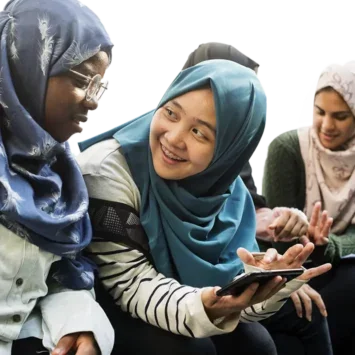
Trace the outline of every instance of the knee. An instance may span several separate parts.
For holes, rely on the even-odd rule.
[[[182,337],[182,341],[175,342],[172,347],[168,350],[169,355],[180,355],[184,354],[193,355],[217,355],[217,353],[214,345],[210,338],[190,338]]]
[[[276,345],[272,337],[268,331],[259,323],[251,323],[246,326],[250,328],[249,332],[250,341],[247,342],[247,354],[254,355],[277,355]],[[250,334],[254,335],[251,338]]]

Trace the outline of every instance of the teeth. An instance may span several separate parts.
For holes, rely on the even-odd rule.
[[[185,160],[175,155],[168,150],[162,145],[161,146],[163,151],[165,155],[172,159],[180,161],[181,161]]]

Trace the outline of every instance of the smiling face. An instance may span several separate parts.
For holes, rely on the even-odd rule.
[[[315,96],[314,107],[313,126],[318,134],[321,144],[326,148],[332,150],[339,150],[355,133],[355,122],[353,114],[344,100],[335,90],[331,89],[321,91]]]
[[[155,171],[161,178],[169,180],[180,180],[199,173],[205,170],[212,161],[214,152],[216,136],[216,118],[213,94],[210,88],[192,91],[173,99],[169,101],[156,111],[151,124],[150,131],[150,147]]]
[[[88,83],[78,77],[68,72],[61,75],[49,78],[48,85],[46,94],[44,128],[53,138],[59,142],[63,142],[69,139],[75,133],[79,133],[83,130],[79,123],[87,120],[88,110],[95,110],[98,106],[97,101],[93,100],[89,101],[85,100],[85,89]],[[101,51],[97,54],[73,69],[74,70],[86,76],[93,77],[98,73],[103,77],[109,64],[109,59],[106,52]]]

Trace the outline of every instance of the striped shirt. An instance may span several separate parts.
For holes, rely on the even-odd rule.
[[[244,310],[241,314],[223,318],[213,322],[207,317],[201,298],[202,289],[183,285],[171,278],[166,277],[157,271],[143,252],[124,243],[113,242],[104,238],[99,233],[94,236],[93,242],[88,249],[89,254],[98,266],[100,279],[106,289],[120,308],[124,311],[130,313],[132,317],[139,318],[148,323],[174,333],[192,337],[205,337],[232,332],[239,322],[252,322],[262,320],[270,316],[279,310],[286,301],[290,294],[302,286],[303,282],[298,280],[289,281],[285,288],[269,299]],[[140,202],[139,191],[133,180],[126,161],[119,148],[119,144],[114,140],[107,140],[91,147],[78,156],[78,160],[91,198],[122,204],[139,212]],[[257,268],[245,265],[245,271],[249,272]],[[114,222],[108,214],[108,224]]]

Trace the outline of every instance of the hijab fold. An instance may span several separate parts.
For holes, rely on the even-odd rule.
[[[149,143],[149,134],[150,126],[155,110],[108,132],[80,144],[82,150],[103,139],[113,137],[119,142],[141,196],[140,220],[149,240],[150,250],[158,271],[169,277],[174,277],[182,283],[198,287],[220,285],[224,285],[242,271],[242,264],[236,254],[237,247],[243,247],[252,251],[258,249],[255,237],[255,212],[252,200],[242,181],[238,176],[241,170],[255,149],[263,133],[265,121],[266,98],[255,73],[233,62],[224,60],[211,60],[182,71],[176,78],[166,92],[159,104],[158,109],[170,100],[183,94],[209,85],[213,92],[216,114],[217,129],[214,156],[208,168],[198,174],[179,181],[165,180],[159,177],[154,170]]]
[[[100,21],[93,12],[77,0],[11,0],[0,14],[0,223],[18,235],[44,250],[63,257],[53,265],[53,276],[66,286],[74,289],[89,288],[93,287],[93,265],[80,255],[80,251],[90,242],[92,234],[91,227],[87,212],[88,198],[86,187],[80,171],[70,151],[68,143],[58,143],[43,129],[45,98],[49,77],[64,73],[102,50],[110,54],[112,44]]]
[[[336,234],[341,234],[351,224],[355,224],[355,139],[354,135],[340,150],[334,151],[327,149],[322,145],[314,128],[306,127],[298,130],[300,144],[302,157],[305,163],[306,175],[306,195],[305,212],[308,218],[310,218],[314,204],[318,201],[322,201],[322,208],[328,211],[329,215],[333,218],[333,223],[331,231]],[[334,64],[324,70],[319,79],[316,91],[329,87],[333,88],[343,99],[349,107],[355,118],[355,63],[351,62],[343,66]]]

